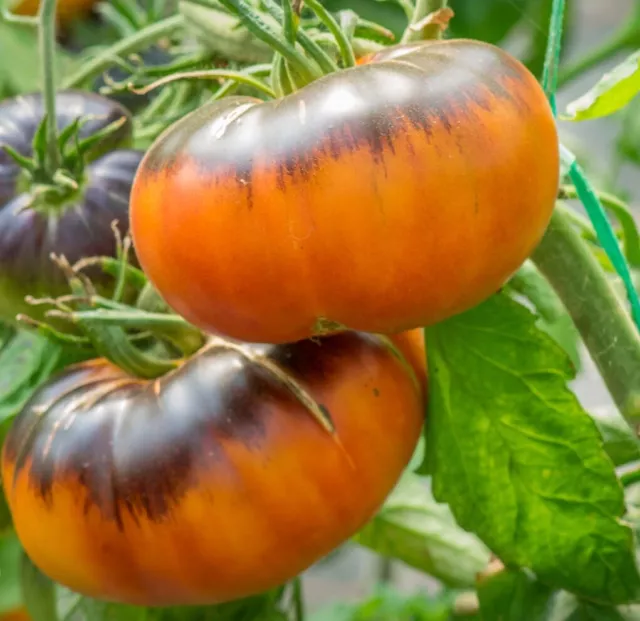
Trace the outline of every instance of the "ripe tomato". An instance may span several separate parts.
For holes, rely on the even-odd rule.
[[[264,103],[249,97],[230,97],[201,108],[169,128],[147,152],[134,181],[131,203],[132,233],[141,264],[167,302],[190,321],[208,331],[250,341],[288,342],[344,327],[371,332],[389,333],[433,323],[472,307],[496,291],[533,250],[545,230],[553,208],[559,180],[559,146],[554,118],[540,85],[522,64],[496,47],[476,41],[453,40],[400,47],[375,55],[369,64],[329,75],[278,101]]]
[[[397,481],[415,449],[423,421],[424,398],[410,364],[424,377],[422,332],[390,338],[353,332],[286,345],[241,344],[216,338],[178,370],[152,382],[135,379],[101,359],[71,367],[37,392],[18,417],[6,438],[2,458],[2,476],[17,535],[29,556],[47,575],[73,589],[98,598],[142,605],[199,604],[220,602],[262,592],[289,580],[357,532],[375,513]]]
[[[12,321],[18,313],[36,314],[38,307],[28,306],[24,301],[25,295],[40,296],[61,295],[69,291],[63,274],[49,259],[51,252],[65,255],[72,263],[86,256],[103,255],[109,256],[115,253],[116,245],[111,223],[116,219],[123,234],[128,227],[129,195],[135,172],[142,158],[142,152],[129,149],[110,150],[127,142],[131,138],[132,126],[129,113],[124,107],[102,96],[81,91],[63,91],[56,95],[58,129],[62,130],[79,118],[88,119],[79,131],[80,140],[96,134],[112,123],[124,117],[126,122],[88,154],[88,162],[79,179],[79,189],[60,202],[33,199],[39,188],[4,150],[0,148],[0,320]],[[0,103],[0,142],[11,147],[24,157],[33,156],[33,138],[44,114],[43,95],[37,93],[11,98]],[[105,276],[98,271],[90,273],[99,283],[104,282]]]

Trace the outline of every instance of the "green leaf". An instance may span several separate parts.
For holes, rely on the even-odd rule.
[[[0,402],[0,422],[17,414],[31,395],[35,387],[48,378],[58,367],[62,358],[62,348],[39,334],[25,330],[18,330],[0,352]]]
[[[311,616],[310,621],[452,621],[452,611],[455,594],[445,593],[439,596],[431,596],[425,593],[420,593],[408,596],[395,590],[391,587],[382,585],[376,588],[371,596],[357,603],[340,603],[323,608]]]
[[[567,120],[580,121],[598,118],[615,113],[631,102],[634,97],[640,92],[640,51],[632,54],[624,61],[612,70],[604,75],[602,79],[591,89],[585,94],[567,106],[567,116],[563,117]]]
[[[562,592],[557,595],[553,610],[549,616],[547,621],[640,621],[640,609],[636,606],[622,606],[617,608],[612,606],[598,604],[579,599],[568,593]]]
[[[574,374],[569,357],[545,334],[535,326],[535,315],[502,293],[467,312],[427,329],[431,395],[427,424],[426,470],[433,475],[434,497],[449,504],[460,526],[478,535],[506,565],[532,569],[544,583],[609,603],[625,603],[640,595],[640,582],[634,556],[632,528],[621,521],[624,511],[624,496],[612,463],[604,451],[596,425],[566,386]]]
[[[20,578],[22,594],[26,608],[34,621],[57,621],[56,593],[55,584],[36,567],[24,552],[21,554],[20,573]]]
[[[616,140],[618,152],[626,159],[640,167],[640,98],[636,97],[624,110],[618,135]]]
[[[640,441],[629,425],[616,408],[611,405],[598,408],[592,408],[589,412],[598,427],[604,443],[604,449],[617,467],[635,461],[640,460]]]
[[[553,592],[551,588],[541,583],[534,577],[522,570],[503,569],[497,573],[483,580],[478,587],[478,595],[480,603],[481,618],[487,621],[547,621],[549,612],[551,608]]]
[[[7,612],[20,608],[22,604],[22,598],[19,572],[21,552],[21,547],[17,538],[13,533],[0,535],[0,615]]]
[[[477,538],[459,527],[447,505],[437,503],[432,496],[429,479],[406,473],[376,516],[356,536],[355,541],[382,555],[400,560],[411,566],[435,577],[450,586],[469,587],[474,585],[476,574],[485,568],[490,558],[490,552]]]
[[[456,14],[450,23],[450,37],[481,39],[487,42],[496,44],[502,41],[523,18],[530,0],[450,0],[449,4]],[[547,23],[543,28],[547,29]]]

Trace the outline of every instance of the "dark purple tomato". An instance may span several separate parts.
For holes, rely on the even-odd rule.
[[[122,235],[128,230],[129,195],[134,176],[143,153],[129,149],[110,150],[128,144],[132,130],[130,114],[123,106],[99,95],[77,91],[67,91],[57,94],[57,129],[62,130],[80,117],[85,119],[78,133],[79,141],[87,138],[121,118],[125,118],[124,124],[87,152],[85,165],[77,181],[80,187],[59,201],[45,199],[33,200],[38,187],[29,176],[4,150],[0,149],[0,319],[11,320],[19,313],[27,312],[34,316],[34,307],[25,304],[25,296],[55,296],[69,292],[63,275],[50,259],[51,253],[63,255],[72,263],[86,256],[115,255],[116,241],[111,225],[116,220]],[[22,156],[33,157],[33,139],[44,113],[43,100],[41,94],[28,94],[0,102],[0,144],[10,146]]]

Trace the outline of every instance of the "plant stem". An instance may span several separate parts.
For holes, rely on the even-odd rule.
[[[640,418],[640,335],[598,262],[579,235],[573,230],[566,216],[556,208],[544,237],[531,258],[552,285],[568,310],[619,410],[629,420],[637,423]]]
[[[442,34],[442,30],[438,24],[428,25],[420,29],[414,28],[427,16],[439,10],[447,7],[448,0],[417,0],[410,22],[405,30],[401,40],[402,43],[406,43],[424,40],[441,38]]]
[[[618,468],[617,473],[621,483],[624,487],[628,487],[639,482],[640,482],[640,462],[636,461]]]
[[[626,26],[599,47],[590,51],[584,56],[572,64],[561,70],[558,79],[558,87],[562,87],[590,69],[609,59],[609,58],[626,49],[632,47],[634,38],[639,38],[638,27],[630,27]]]
[[[55,59],[56,31],[56,0],[41,0],[39,15],[39,37],[41,72],[43,80],[43,93],[47,120],[46,135],[47,171],[51,177],[59,169],[61,158],[57,136],[56,94]]]
[[[135,52],[148,46],[161,38],[169,36],[185,25],[183,15],[175,15],[145,28],[113,45],[82,65],[78,71],[65,80],[62,87],[67,89],[81,86],[89,80],[98,76],[113,64],[115,58]]]
[[[333,36],[338,45],[344,66],[347,67],[353,67],[356,63],[353,49],[349,40],[333,17],[323,6],[318,0],[305,0],[306,5],[313,11]]]

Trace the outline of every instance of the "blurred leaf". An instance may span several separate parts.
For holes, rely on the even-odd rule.
[[[62,347],[33,332],[25,330],[18,330],[0,351],[0,401],[0,422],[17,414],[31,395],[35,387],[48,378],[59,366],[62,356]]]
[[[397,39],[400,38],[407,24],[407,18],[405,12],[398,3],[393,0],[384,1],[360,0],[326,0],[322,3],[330,10],[336,12],[340,10],[349,9],[354,11],[363,18],[377,23],[383,25],[394,33]]]
[[[553,594],[551,588],[543,584],[522,570],[503,569],[497,573],[481,581],[478,590],[480,604],[481,618],[487,621],[547,621]]]
[[[351,604],[338,604],[324,608],[311,616],[310,621],[450,621],[454,598],[451,594],[447,594],[435,597],[425,593],[408,596],[402,594],[390,587],[382,586],[377,588],[373,595],[363,601]]]
[[[283,589],[278,589],[264,594],[224,604],[202,607],[194,606],[158,608],[148,608],[103,602],[82,596],[74,607],[76,613],[64,621],[252,621],[256,620],[265,621],[287,621],[280,608]]]
[[[473,38],[496,44],[502,41],[524,16],[530,0],[450,0],[449,5],[455,11],[455,16],[451,22],[449,36],[453,38]]]
[[[58,618],[56,604],[56,591],[54,583],[37,568],[32,562],[24,551],[21,555],[20,570],[20,579],[23,601],[33,621],[57,621]]]
[[[617,138],[617,147],[618,151],[623,157],[636,165],[640,166],[640,97],[635,97],[625,109],[622,116],[620,128]]]
[[[8,533],[0,536],[0,614],[17,609],[22,605],[22,597],[20,585],[20,577],[19,573],[21,552],[21,547],[17,538],[13,533]]]
[[[354,540],[384,556],[400,560],[435,577],[450,586],[474,586],[476,574],[485,568],[490,558],[490,552],[475,536],[461,529],[456,523],[447,505],[437,503],[432,496],[429,479],[406,473],[376,516],[360,532]]]
[[[580,342],[580,335],[568,312],[552,320],[541,318],[536,322],[537,327],[546,333],[560,345],[570,358],[576,372],[580,371],[582,364],[579,347]]]
[[[596,425],[566,386],[574,374],[569,358],[552,340],[535,326],[535,315],[503,294],[494,296],[474,309],[427,329],[431,398],[427,424],[426,464],[428,472],[432,473],[435,499],[449,503],[460,526],[475,533],[509,566],[531,568],[543,582],[605,602],[625,603],[640,595],[640,578],[636,567],[631,527],[621,521],[624,511],[623,492],[610,459],[605,453]]]
[[[640,441],[629,425],[615,407],[611,406],[590,409],[590,413],[597,425],[603,439],[605,450],[613,462],[617,466],[640,460]]]
[[[37,34],[36,30],[30,27],[4,23],[0,21],[0,59],[4,59],[0,64],[0,99],[23,93],[39,90],[40,86],[40,63]],[[76,62],[70,55],[58,49],[56,56],[57,68],[57,77],[60,81],[64,75],[71,71]],[[19,59],[15,62],[6,62],[6,59]]]
[[[567,115],[565,119],[575,121],[580,121],[602,117],[616,112],[628,104],[640,91],[640,51],[632,54],[624,61],[612,70],[604,75],[602,79],[591,89],[585,94],[567,106]]]
[[[636,606],[626,606],[616,607],[603,605],[579,599],[569,593],[563,592],[558,594],[553,609],[547,621],[640,621],[640,609]]]

